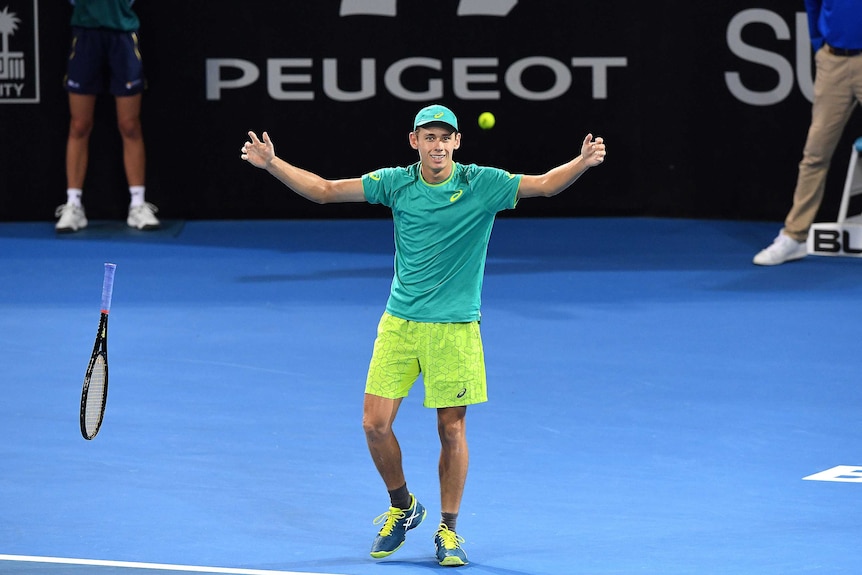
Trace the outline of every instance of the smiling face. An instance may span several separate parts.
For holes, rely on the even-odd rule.
[[[410,146],[418,151],[421,165],[422,176],[428,183],[437,183],[445,180],[451,175],[454,151],[460,148],[461,134],[445,124],[435,123],[419,127],[416,131],[409,133]]]

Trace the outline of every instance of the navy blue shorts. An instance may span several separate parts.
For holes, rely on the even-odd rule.
[[[94,95],[102,93],[107,89],[114,96],[129,96],[141,93],[145,87],[142,61],[138,45],[137,33],[103,29],[93,29],[74,27],[65,85],[67,90],[73,93]]]

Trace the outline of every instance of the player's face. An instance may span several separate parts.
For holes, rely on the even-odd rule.
[[[447,170],[452,164],[454,151],[460,147],[461,134],[446,126],[436,126],[432,127],[421,127],[410,133],[410,145],[419,152],[420,161],[424,169],[438,174]]]

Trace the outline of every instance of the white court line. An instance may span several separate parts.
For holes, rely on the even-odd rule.
[[[47,557],[0,554],[0,561],[11,561],[75,565],[98,566],[173,571],[184,572],[215,573],[237,575],[339,575],[337,574],[301,572],[232,568],[166,564],[101,560]]]
[[[857,466],[839,465],[834,467],[802,478],[804,480],[843,482],[862,483],[862,466]]]

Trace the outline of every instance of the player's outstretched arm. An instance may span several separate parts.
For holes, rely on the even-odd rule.
[[[365,201],[362,183],[360,178],[335,180],[327,180],[313,173],[289,164],[275,155],[274,145],[267,132],[263,132],[261,141],[253,131],[248,132],[250,140],[244,143],[241,149],[241,159],[258,168],[264,169],[296,193],[316,203],[359,202]]]
[[[583,141],[580,155],[567,163],[556,167],[541,175],[536,176],[530,175],[524,175],[521,181],[518,194],[520,198],[541,196],[548,197],[556,195],[569,187],[588,169],[602,163],[606,157],[607,151],[603,138],[599,137],[593,139],[592,134],[587,134]]]

